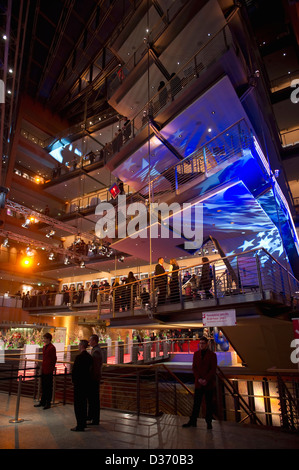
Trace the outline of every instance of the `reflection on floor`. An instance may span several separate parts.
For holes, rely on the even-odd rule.
[[[182,429],[181,425],[186,422],[186,417],[170,415],[164,415],[157,417],[138,416],[131,414],[105,410],[101,410],[101,424],[97,426],[90,426],[83,432],[71,432],[70,430],[75,424],[74,410],[72,405],[55,404],[51,409],[33,408],[35,402],[30,398],[22,397],[20,403],[19,418],[24,421],[17,423],[9,423],[11,419],[15,418],[16,404],[16,397],[0,393],[0,449],[105,449],[106,452],[101,453],[99,457],[110,455],[117,449],[123,450],[128,455],[138,455],[138,449],[152,450],[150,454],[155,454],[157,449],[179,449],[194,451],[194,459],[202,458],[202,454],[196,454],[196,450],[203,449],[299,449],[299,437],[298,433],[285,432],[279,429],[266,429],[249,425],[226,422],[213,421],[213,430],[207,430],[204,420],[198,420],[197,428]],[[118,452],[118,456],[123,454]]]

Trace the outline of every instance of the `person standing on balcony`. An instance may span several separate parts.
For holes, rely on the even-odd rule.
[[[90,336],[89,343],[92,348],[91,352],[91,356],[93,361],[92,366],[92,374],[90,387],[88,399],[88,415],[87,419],[91,425],[99,425],[100,419],[100,384],[102,372],[103,357],[101,349],[98,343],[99,339],[98,335],[94,334]]]
[[[206,410],[206,414],[205,418],[207,425],[207,429],[212,429],[213,403],[213,397],[215,386],[215,382],[217,363],[217,355],[208,348],[209,343],[207,337],[203,336],[199,339],[199,350],[194,353],[193,358],[193,371],[195,382],[195,388],[193,410],[189,421],[181,426],[185,428],[197,426],[197,421],[203,397],[205,398]]]
[[[213,274],[212,269],[209,263],[209,259],[207,257],[203,257],[202,260],[203,264],[202,268],[201,277],[199,283],[199,290],[204,290],[206,299],[213,298],[213,296],[210,291],[212,284]]]
[[[43,409],[47,409],[51,408],[52,395],[53,391],[53,372],[54,372],[57,359],[55,346],[52,343],[52,335],[49,333],[45,333],[43,337],[44,341],[43,352],[42,350],[43,356],[41,370],[42,395],[39,403],[33,406],[38,407],[43,406]]]
[[[158,277],[155,278],[155,288],[159,289],[158,301],[158,305],[160,305],[165,304],[167,288],[167,278],[166,273],[164,276],[165,270],[163,264],[164,264],[164,260],[161,256],[158,260],[158,264],[156,265],[154,275]]]
[[[90,290],[90,303],[93,303],[97,301],[98,287],[97,283],[94,281],[93,280]]]
[[[172,303],[176,303],[180,302],[180,298],[179,277],[179,267],[177,261],[173,258],[170,260],[169,277],[170,300]]]

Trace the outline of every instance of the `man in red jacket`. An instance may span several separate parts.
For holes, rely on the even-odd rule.
[[[52,335],[50,333],[46,333],[43,337],[45,343],[43,349],[43,357],[41,369],[42,395],[40,402],[33,406],[38,407],[43,406],[43,409],[49,409],[51,406],[53,386],[53,372],[54,372],[57,359],[56,354],[56,350],[55,346],[51,343],[52,339]]]
[[[195,380],[195,389],[193,409],[189,422],[183,425],[183,427],[196,427],[201,404],[203,396],[205,397],[206,407],[206,417],[205,417],[208,429],[212,429],[213,401],[213,395],[215,384],[215,380],[217,364],[217,355],[208,348],[208,340],[206,337],[202,336],[199,341],[199,350],[194,353],[193,360],[193,372]]]

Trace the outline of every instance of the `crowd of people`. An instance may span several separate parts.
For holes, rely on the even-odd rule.
[[[173,303],[179,303],[182,294],[184,293],[185,300],[193,300],[205,298],[208,299],[213,298],[211,291],[213,279],[213,272],[207,257],[202,258],[203,265],[202,266],[201,273],[197,275],[195,274],[191,275],[187,270],[180,282],[179,275],[179,266],[176,259],[170,259],[170,266],[168,274],[164,267],[164,260],[162,257],[158,259],[158,263],[155,268],[155,286],[157,293],[157,305],[162,305],[166,303],[166,299]]]
[[[110,286],[108,280],[98,281],[94,281],[89,285],[78,284],[76,288],[75,284],[68,286],[64,284],[61,291],[47,287],[43,289],[34,289],[23,293],[17,292],[16,296],[22,299],[23,308],[30,307],[42,307],[54,305],[56,301],[56,294],[62,294],[61,305],[75,304],[82,304],[88,302],[95,303],[100,293],[102,302],[111,299],[115,311],[125,311],[137,305],[137,298],[139,304],[144,308],[150,306],[154,303],[159,306],[169,302],[172,303],[179,303],[183,294],[185,300],[208,299],[213,298],[212,290],[213,276],[213,272],[208,260],[205,256],[202,260],[203,264],[200,274],[190,274],[187,270],[180,280],[180,272],[178,264],[175,259],[170,259],[170,266],[168,272],[164,269],[164,259],[160,257],[155,268],[153,286],[154,288],[151,297],[150,281],[147,277],[141,283],[131,270],[126,277],[116,277]],[[89,292],[88,298],[84,295]]]

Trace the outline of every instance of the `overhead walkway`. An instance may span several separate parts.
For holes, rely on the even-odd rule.
[[[33,296],[22,307],[32,315],[74,315],[89,318],[96,323],[104,322],[114,328],[190,328],[204,325],[203,312],[215,312],[229,309],[234,311],[236,316],[236,326],[221,325],[225,335],[244,362],[252,369],[273,367],[290,368],[290,345],[293,338],[292,317],[298,315],[299,297],[299,282],[290,271],[264,249],[258,249],[214,260],[211,264],[212,271],[211,288],[205,291],[200,285],[194,288],[189,286],[189,280],[184,280],[183,272],[187,269],[182,267],[178,272],[178,291],[169,292],[162,305],[157,283],[157,277],[163,278],[169,274],[156,277],[151,277],[128,284],[123,284],[108,290],[97,290],[93,293],[86,291],[81,301],[76,292],[70,292]],[[194,273],[198,282],[202,265],[188,266],[190,275]],[[261,355],[256,353],[257,349],[252,347],[253,338],[257,339]],[[148,292],[148,299],[142,303],[142,296],[144,289]]]

